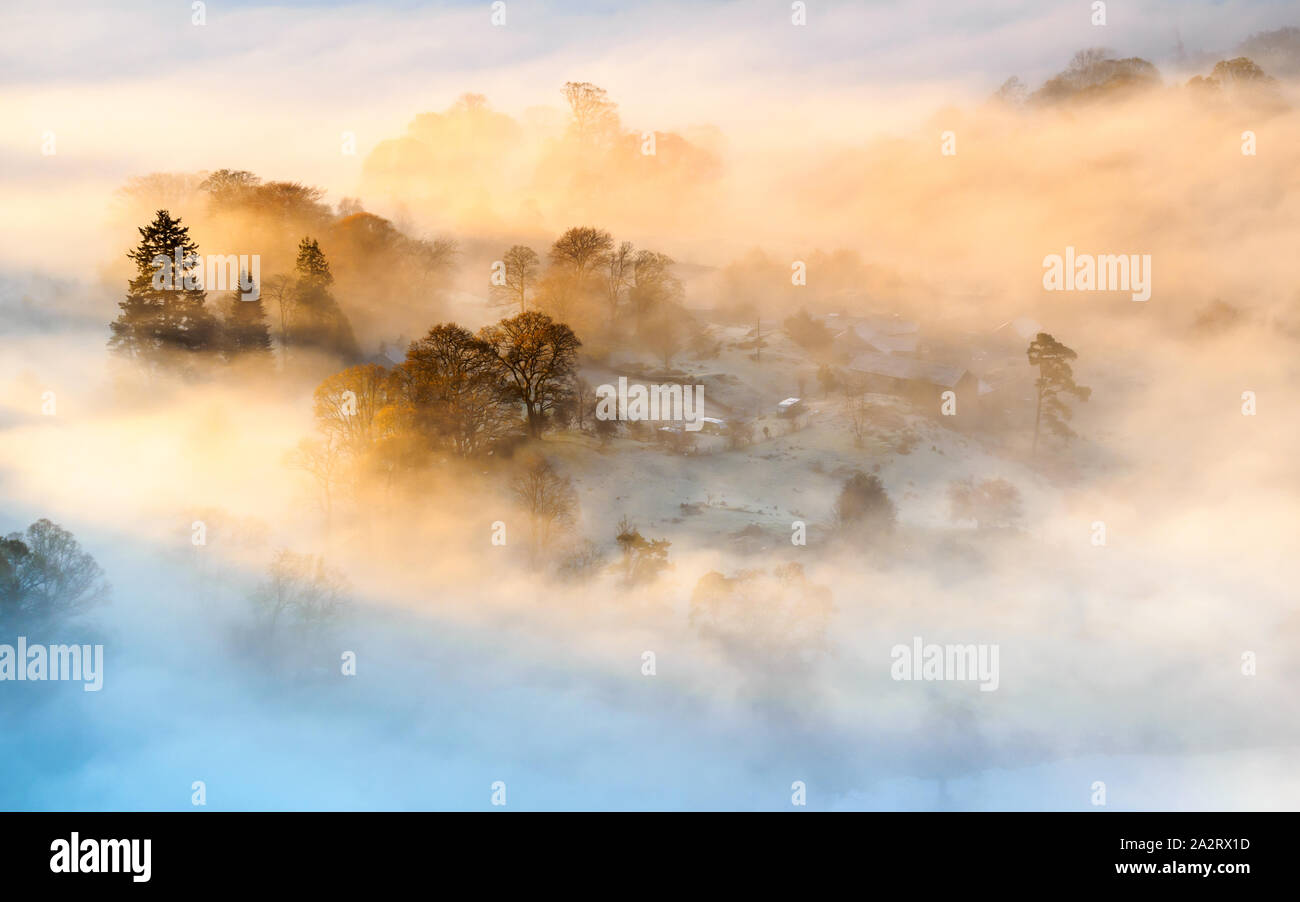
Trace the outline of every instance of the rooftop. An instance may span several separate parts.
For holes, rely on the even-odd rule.
[[[941,386],[954,387],[968,371],[963,367],[907,358],[896,357],[882,354],[865,353],[855,356],[849,365],[849,369],[864,373],[911,381],[918,381]]]

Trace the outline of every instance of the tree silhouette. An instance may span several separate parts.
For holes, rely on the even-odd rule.
[[[684,293],[680,280],[672,273],[673,259],[665,254],[644,250],[637,253],[633,261],[629,291],[629,297],[639,330],[662,305],[681,302]]]
[[[71,533],[48,519],[41,519],[30,525],[24,533],[14,532],[0,540],[0,621],[46,622],[57,617],[78,613],[105,600],[110,592],[101,568],[90,554],[84,551]]]
[[[539,266],[539,256],[531,248],[520,245],[514,245],[503,256],[502,261],[504,265],[504,285],[492,285],[491,293],[494,301],[501,304],[511,304],[518,303],[520,313],[526,312],[527,290],[535,287]]]
[[[396,394],[396,380],[385,368],[376,364],[364,364],[349,368],[328,377],[322,381],[313,394],[313,412],[319,430],[324,434],[333,436],[335,447],[354,455],[363,454],[378,438],[376,420],[380,411],[393,400]]]
[[[570,478],[559,473],[548,460],[540,456],[529,461],[511,480],[511,491],[516,501],[524,510],[528,518],[530,561],[534,567],[539,564],[543,555],[552,544],[558,532],[569,527],[574,519],[577,503],[577,495]]]
[[[887,531],[892,529],[896,518],[896,509],[879,478],[875,475],[858,472],[852,475],[844,484],[834,506],[833,513],[835,524],[838,528],[848,530],[868,526]]]
[[[359,358],[359,348],[348,320],[329,291],[334,279],[328,262],[315,239],[305,237],[299,244],[295,270],[295,280],[293,294],[293,318],[290,330],[291,341],[295,346],[312,347],[345,359]]]
[[[569,228],[552,246],[549,256],[555,266],[569,270],[576,279],[580,281],[597,265],[603,255],[613,248],[613,237],[606,231],[592,227],[584,226]]]
[[[1045,422],[1052,432],[1063,438],[1073,438],[1075,434],[1066,423],[1072,416],[1072,412],[1061,396],[1071,395],[1082,401],[1087,401],[1092,389],[1075,384],[1069,361],[1077,358],[1076,352],[1054,339],[1049,333],[1039,333],[1028,347],[1027,354],[1030,365],[1039,368],[1039,375],[1035,382],[1037,398],[1033,451],[1037,448],[1041,423]]]
[[[189,229],[166,210],[157,210],[154,221],[140,229],[141,241],[127,256],[136,264],[136,275],[129,281],[127,297],[118,304],[122,312],[110,326],[112,334],[108,344],[112,351],[137,363],[151,375],[173,365],[186,375],[194,372],[194,361],[186,356],[214,349],[219,325],[205,307],[206,293],[197,287],[202,281],[202,264],[197,245],[189,236]]]
[[[220,346],[227,361],[232,363],[241,359],[269,365],[272,357],[272,342],[264,304],[260,294],[260,286],[254,286],[259,293],[257,299],[245,299],[239,286],[226,298],[223,311],[224,319],[221,330]],[[241,272],[240,283],[246,284],[247,274]]]
[[[567,398],[581,343],[570,327],[554,321],[544,313],[529,311],[483,329],[479,336],[489,347],[505,377],[507,395],[524,406],[529,433],[535,438],[540,436],[545,424],[545,414]]]
[[[273,639],[278,626],[286,626],[301,632],[318,630],[337,617],[350,604],[350,586],[345,576],[327,563],[322,555],[301,554],[282,549],[277,551],[267,571],[267,578],[253,594],[252,600],[265,619],[266,639]]]
[[[630,285],[635,256],[632,242],[624,241],[617,248],[602,255],[599,261],[606,300],[609,308],[609,328],[613,328],[616,322],[620,302]]]
[[[580,143],[599,143],[610,139],[617,134],[619,123],[616,104],[609,100],[605,90],[593,84],[585,82],[566,82],[562,92],[570,107],[571,117],[569,127],[570,133]]]
[[[467,457],[482,452],[518,427],[518,411],[504,382],[504,375],[492,349],[485,341],[453,323],[435,325],[425,337],[411,345],[406,360],[394,371],[402,396],[411,413],[414,428],[429,446],[449,448],[458,455]]]

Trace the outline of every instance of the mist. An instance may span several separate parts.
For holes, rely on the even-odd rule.
[[[154,4],[85,13],[64,33],[57,65],[19,46],[8,62],[0,268],[0,537],[0,643],[103,645],[103,689],[58,680],[0,681],[0,809],[51,810],[785,810],[799,791],[818,810],[1289,809],[1299,805],[1294,525],[1300,510],[1293,386],[1300,333],[1300,41],[1273,4],[1157,4],[1095,28],[1073,4],[1004,4],[958,19],[941,5],[812,8],[806,28],[727,3],[616,13],[511,4],[505,28],[491,27],[485,5],[209,9],[204,26]],[[178,219],[201,254],[259,256],[257,311],[217,288],[151,289],[147,253]],[[598,417],[595,387],[619,381],[700,387],[706,429]],[[112,589],[37,596],[22,579],[43,518],[67,531]],[[900,677],[896,659],[915,643],[998,649],[995,687],[949,674]],[[1146,259],[1147,287],[1048,289],[1050,255]],[[192,84],[197,126],[172,128],[156,103],[179,83]],[[202,295],[160,344],[147,316]],[[154,40],[162,72],[137,68],[114,47]],[[552,369],[530,382],[510,368],[540,345]],[[50,29],[49,13],[9,13],[18,36]],[[1065,371],[1030,360],[1064,345]]]

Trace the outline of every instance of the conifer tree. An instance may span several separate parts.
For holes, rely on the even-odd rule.
[[[110,326],[112,334],[108,344],[111,350],[136,362],[152,375],[171,368],[186,375],[194,374],[197,361],[194,355],[213,350],[218,338],[218,323],[205,307],[206,293],[198,287],[202,280],[202,264],[197,245],[189,236],[189,229],[166,210],[159,210],[150,225],[139,228],[141,242],[127,255],[136,265],[136,275],[129,280],[127,296],[119,305],[121,313]]]
[[[1073,413],[1061,396],[1070,394],[1081,401],[1087,401],[1092,391],[1089,387],[1076,385],[1069,361],[1077,359],[1077,353],[1046,333],[1038,333],[1026,352],[1030,365],[1039,368],[1039,376],[1035,382],[1037,402],[1033,446],[1035,453],[1038,444],[1040,425],[1044,422],[1052,432],[1065,439],[1074,438],[1075,434],[1067,424]]]
[[[350,324],[329,289],[334,280],[327,260],[315,239],[305,237],[300,243],[296,262],[293,303],[294,315],[290,332],[293,346],[311,347],[348,360],[356,360],[361,354]]]
[[[269,363],[272,355],[272,340],[263,302],[259,293],[256,299],[246,299],[241,289],[237,286],[224,302],[221,347],[227,362],[234,362],[239,359]],[[241,273],[240,283],[244,285],[250,284],[246,273]]]

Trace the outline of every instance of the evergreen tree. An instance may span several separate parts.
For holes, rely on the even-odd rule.
[[[1070,394],[1081,401],[1087,401],[1091,392],[1090,388],[1075,384],[1069,361],[1077,358],[1077,353],[1046,333],[1038,333],[1026,352],[1030,365],[1039,368],[1039,376],[1036,381],[1037,403],[1033,448],[1036,453],[1041,423],[1045,422],[1052,432],[1063,438],[1073,438],[1075,434],[1066,423],[1073,414],[1061,396]]]
[[[348,319],[338,305],[329,289],[334,280],[328,262],[315,239],[305,238],[300,242],[295,270],[294,301],[294,314],[290,332],[292,345],[303,347],[311,347],[347,359],[356,360],[361,354]]]
[[[189,229],[165,210],[158,210],[153,222],[139,229],[141,240],[138,246],[126,256],[136,264],[136,275],[129,281],[127,297],[118,304],[122,311],[111,325],[110,349],[138,363],[151,374],[167,368],[175,368],[188,375],[196,368],[193,355],[212,350],[218,339],[218,323],[205,307],[206,293],[200,289],[202,264],[197,245],[189,236]]]
[[[263,302],[259,294],[256,300],[245,299],[241,288],[237,287],[226,299],[223,311],[224,319],[221,338],[221,347],[227,362],[234,362],[239,359],[269,363],[271,359],[272,340]],[[249,284],[247,274],[241,273],[240,284]]]

